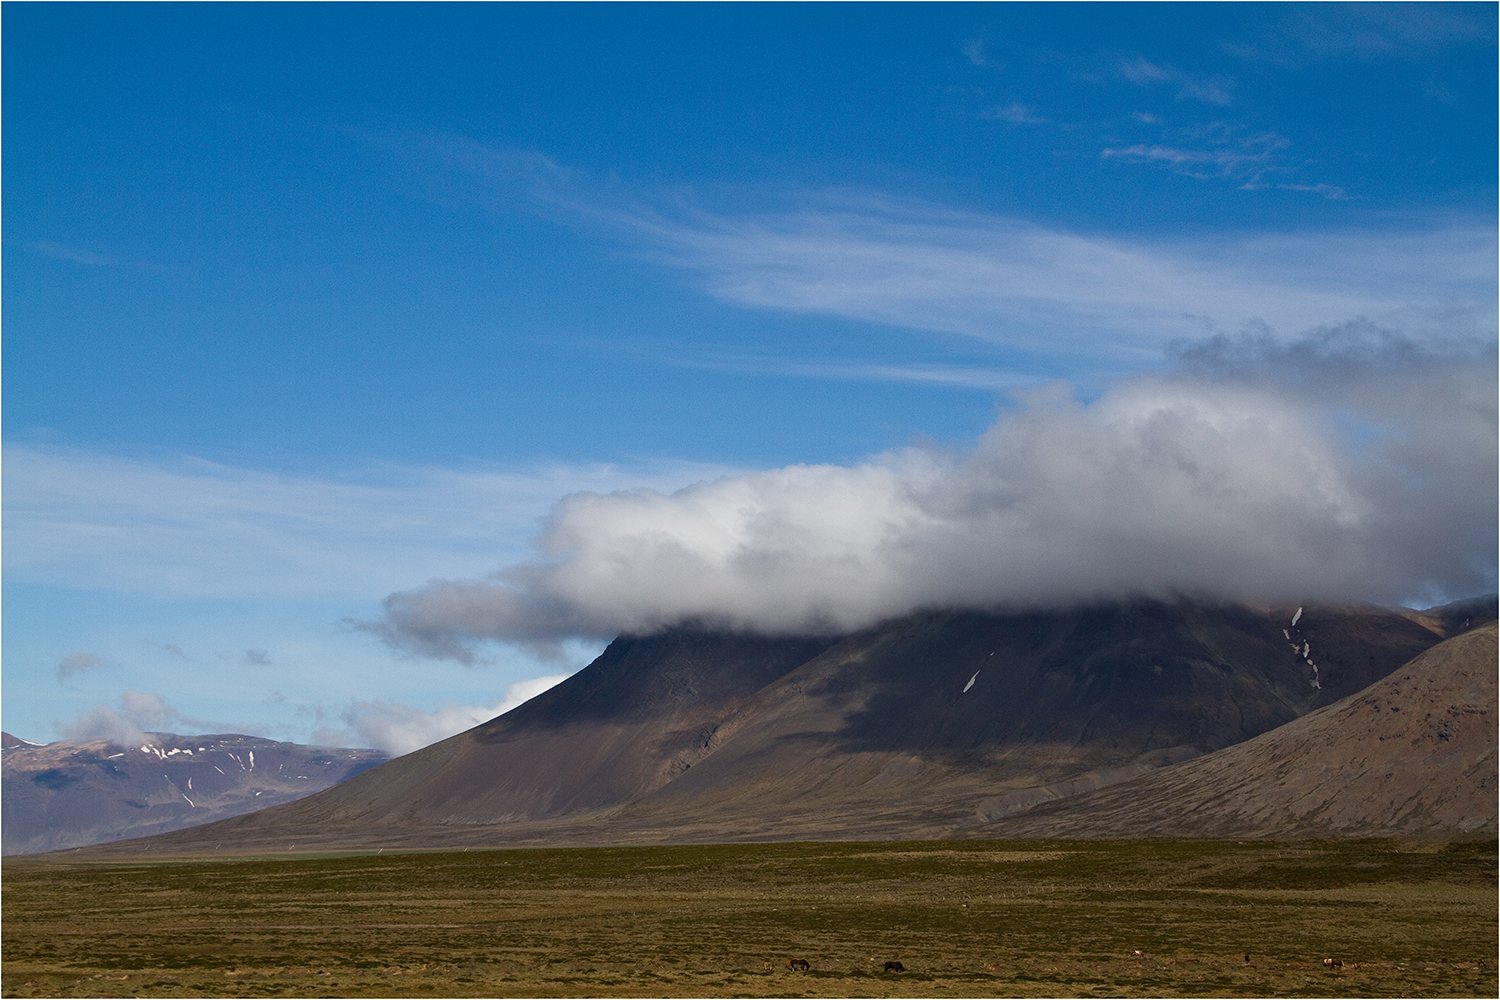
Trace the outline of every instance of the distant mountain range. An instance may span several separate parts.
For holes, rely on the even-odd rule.
[[[388,759],[388,754],[374,750],[304,746],[238,735],[181,736],[168,733],[148,733],[131,747],[105,741],[34,743],[0,733],[0,849],[6,855],[77,847],[155,834],[210,822],[300,798],[358,774]]]
[[[591,666],[506,715],[297,801],[203,827],[97,850],[107,853],[197,851],[216,843],[237,850],[496,845],[1025,836],[1228,835],[1267,836],[1492,833],[1496,830],[1494,641],[1495,597],[1422,611],[1320,606],[1257,608],[1234,604],[1140,601],[1049,612],[923,611],[844,637],[778,639],[681,628],[647,637],[619,637]]]

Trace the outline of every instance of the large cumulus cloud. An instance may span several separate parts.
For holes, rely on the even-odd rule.
[[[963,455],[910,447],[852,466],[800,465],[701,482],[668,495],[650,490],[575,494],[560,502],[538,542],[538,558],[478,580],[441,580],[387,598],[382,619],[367,626],[419,655],[471,659],[473,643],[495,639],[543,648],[566,637],[642,632],[685,621],[773,633],[848,630],[918,607],[1055,604],[1132,595],[1199,595],[1251,600],[1433,601],[1494,588],[1496,567],[1496,368],[1492,346],[1419,345],[1357,323],[1284,345],[1267,334],[1178,346],[1172,372],[1124,379],[1096,400],[1081,402],[1060,386],[1022,396]]]

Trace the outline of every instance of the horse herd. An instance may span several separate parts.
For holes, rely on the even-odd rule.
[[[811,966],[807,960],[799,958],[788,958],[785,963],[786,969],[794,971],[810,971]],[[907,968],[899,961],[886,961],[883,971],[888,972],[905,972]],[[764,965],[768,971],[774,969],[774,963],[768,959]]]

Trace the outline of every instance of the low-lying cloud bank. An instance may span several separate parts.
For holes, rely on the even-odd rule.
[[[491,640],[542,647],[571,636],[607,637],[690,621],[772,633],[848,630],[927,605],[982,606],[1057,604],[1134,595],[1195,595],[1254,600],[1436,601],[1494,589],[1496,580],[1497,436],[1495,348],[1488,344],[1420,344],[1352,323],[1287,345],[1266,334],[1177,346],[1173,373],[1129,378],[1092,402],[1079,402],[1063,387],[1027,394],[1002,414],[967,455],[908,447],[853,466],[796,466],[701,482],[667,495],[650,490],[575,494],[562,501],[538,542],[540,557],[479,580],[441,580],[386,598],[383,618],[365,626],[416,655],[470,660],[474,643]]]
[[[568,678],[568,672],[519,680],[508,685],[501,699],[494,706],[445,704],[430,712],[389,701],[355,701],[337,716],[345,726],[323,726],[311,734],[314,745],[375,748],[394,756],[406,754],[464,731],[508,712]],[[212,732],[241,732],[264,736],[265,726],[238,724],[227,727],[178,712],[161,694],[124,690],[114,706],[101,704],[84,709],[72,722],[54,724],[62,739],[74,741],[101,740],[123,746],[139,746],[153,741],[148,733],[169,731],[201,734]]]
[[[185,722],[201,728],[201,720],[191,719],[170,706],[161,695],[125,689],[118,700],[118,708],[100,704],[86,710],[73,722],[57,726],[62,739],[76,741],[103,740],[123,746],[134,746],[149,742],[146,732],[166,731],[174,723]]]
[[[356,702],[341,714],[348,729],[324,728],[314,733],[314,742],[323,745],[339,745],[377,748],[395,756],[406,754],[464,731],[508,712],[566,679],[567,673],[520,680],[509,685],[501,701],[493,707],[445,705],[430,713],[397,703],[381,701]]]

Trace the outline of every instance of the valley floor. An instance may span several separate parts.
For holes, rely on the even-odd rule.
[[[1496,996],[1497,844],[1363,842],[1103,841],[821,843],[514,850],[114,861],[48,856],[4,860],[4,997],[63,996],[1217,996]],[[806,959],[809,971],[788,970],[791,958]],[[884,972],[886,961],[900,961],[906,972]]]

